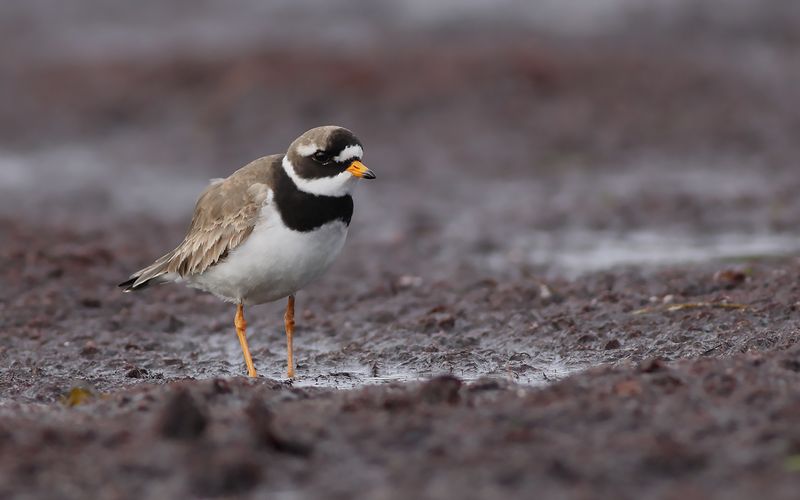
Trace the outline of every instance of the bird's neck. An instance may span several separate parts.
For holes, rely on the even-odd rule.
[[[298,190],[311,195],[333,197],[340,197],[349,196],[355,184],[355,177],[347,171],[345,171],[333,176],[308,179],[300,176],[287,155],[282,158],[282,169],[291,180]]]

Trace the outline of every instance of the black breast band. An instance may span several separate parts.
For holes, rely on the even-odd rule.
[[[309,232],[327,223],[339,220],[349,226],[353,211],[353,201],[350,195],[338,197],[316,195],[300,191],[281,165],[277,165],[277,181],[274,191],[274,201],[284,224],[292,230],[303,232]]]

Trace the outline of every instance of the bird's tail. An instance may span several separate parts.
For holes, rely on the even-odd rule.
[[[172,252],[159,259],[151,265],[132,274],[129,279],[117,285],[124,290],[122,292],[128,292],[141,290],[154,283],[167,281],[168,269]]]

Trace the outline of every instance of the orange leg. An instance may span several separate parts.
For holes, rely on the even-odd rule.
[[[257,377],[257,373],[254,366],[247,342],[246,335],[246,330],[247,324],[244,318],[244,313],[243,306],[240,302],[237,306],[237,311],[234,322],[236,330],[241,346],[249,377]]]
[[[293,336],[295,323],[294,318],[294,306],[295,300],[294,295],[290,295],[288,298],[287,306],[284,318],[287,343],[287,378],[294,378],[293,345]]]

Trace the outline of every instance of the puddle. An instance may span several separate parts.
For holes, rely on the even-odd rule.
[[[455,376],[465,382],[471,382],[479,379],[494,378],[506,380],[527,386],[542,386],[557,381],[592,366],[588,364],[567,363],[559,357],[549,362],[538,363],[523,372],[518,372],[511,369],[505,370],[486,370],[486,372],[465,371],[446,371],[442,370],[418,371],[403,370],[396,368],[385,370],[378,376],[372,375],[369,370],[362,367],[356,367],[343,371],[330,371],[322,367],[314,367],[302,366],[303,371],[318,372],[312,375],[301,374],[294,380],[293,385],[300,387],[312,387],[342,389],[350,389],[368,385],[378,385],[394,383],[420,382],[437,376],[446,375]]]
[[[768,233],[755,234],[739,233],[699,234],[658,232],[652,231],[610,232],[573,230],[562,232],[539,232],[511,243],[507,251],[495,253],[488,257],[487,264],[492,270],[501,271],[512,265],[526,264],[548,267],[573,278],[586,273],[605,270],[620,266],[632,266],[649,267],[723,260],[743,260],[760,257],[777,257],[800,253],[800,238],[796,235]]]
[[[585,359],[567,359],[552,353],[529,353],[529,349],[510,343],[499,348],[504,354],[499,357],[510,361],[502,362],[486,361],[475,364],[466,359],[454,360],[451,369],[430,359],[421,360],[417,363],[399,363],[386,359],[380,360],[377,370],[365,364],[349,361],[340,361],[341,343],[335,340],[323,339],[307,331],[306,341],[295,350],[296,368],[296,377],[293,381],[293,386],[338,389],[351,389],[369,385],[379,385],[397,383],[419,382],[443,375],[451,375],[468,382],[484,378],[496,378],[530,386],[542,386],[562,379],[597,364]],[[185,366],[180,370],[195,370],[194,376],[205,376],[203,371],[208,370],[214,373],[224,372],[228,376],[240,376],[244,374],[241,351],[234,337],[225,333],[209,335],[202,340],[203,350],[193,367]],[[259,376],[277,380],[285,380],[285,359],[281,339],[254,334],[250,343],[256,360]],[[167,372],[166,376],[179,376],[179,372]]]

